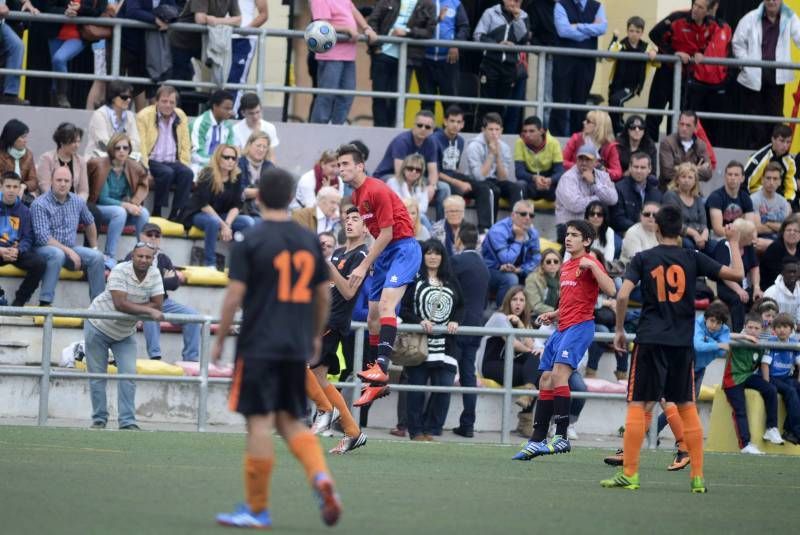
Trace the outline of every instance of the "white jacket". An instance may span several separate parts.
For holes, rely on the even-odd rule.
[[[800,284],[795,284],[794,291],[790,292],[783,281],[782,275],[778,275],[773,285],[764,292],[764,296],[774,299],[778,304],[779,312],[790,314],[796,321],[800,320]]]
[[[746,60],[761,60],[763,2],[760,6],[744,15],[737,26],[732,39],[732,50],[736,58]],[[792,62],[789,38],[800,47],[800,18],[784,3],[781,8],[779,36],[775,53],[777,62]],[[738,83],[754,91],[761,91],[761,67],[743,67],[737,79]],[[783,85],[792,82],[795,74],[794,70],[780,69],[776,71],[776,84]]]

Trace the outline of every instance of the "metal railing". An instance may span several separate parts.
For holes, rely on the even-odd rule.
[[[452,102],[466,104],[484,104],[519,107],[535,107],[538,116],[543,117],[546,109],[581,111],[599,110],[613,112],[668,116],[672,117],[673,130],[677,128],[683,89],[683,65],[679,57],[674,55],[657,55],[652,60],[646,54],[538,46],[513,46],[465,41],[411,39],[379,35],[377,43],[393,43],[399,46],[397,90],[392,92],[313,88],[267,83],[265,79],[265,65],[267,54],[266,38],[271,37],[287,39],[303,38],[303,31],[266,28],[234,28],[234,34],[257,37],[256,84],[241,84],[225,83],[222,88],[254,91],[260,94],[269,91],[293,94],[324,94],[397,99],[396,127],[403,127],[406,101],[414,100]],[[537,79],[537,94],[535,100],[518,100],[408,93],[407,87],[408,46],[421,47],[452,47],[465,50],[526,52],[538,56]],[[673,65],[672,109],[658,109],[549,102],[544,99],[545,67],[548,55],[566,55],[570,56],[659,62]],[[136,84],[153,84],[149,78],[120,76],[121,38],[122,28],[145,30],[157,30],[157,26],[129,19],[117,18],[68,17],[63,15],[41,13],[37,15],[16,11],[8,13],[7,20],[58,24],[69,23],[113,26],[111,42],[112,53],[111,73],[107,75],[76,73],[58,73],[49,71],[0,68],[0,74],[79,80],[104,81],[121,80]],[[701,63],[713,65],[764,67],[799,70],[800,63],[705,57]],[[800,123],[800,118],[707,112],[697,112],[700,118],[738,121],[780,123]],[[221,87],[210,82],[196,82],[181,80],[169,80],[164,82],[177,87],[215,89]],[[208,26],[188,23],[175,23],[170,25],[170,31],[207,32]],[[367,39],[360,35],[359,40],[363,42]]]

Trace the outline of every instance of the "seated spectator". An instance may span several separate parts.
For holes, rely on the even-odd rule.
[[[481,249],[482,255],[490,273],[490,292],[494,292],[497,305],[501,305],[508,289],[524,282],[526,277],[536,268],[541,259],[539,233],[533,226],[534,210],[532,202],[525,200],[515,202],[511,215],[499,221],[489,229]]]
[[[39,306],[48,306],[53,302],[61,268],[85,272],[88,280],[90,300],[103,292],[105,285],[104,260],[103,254],[97,248],[97,230],[94,219],[82,197],[70,191],[72,179],[68,167],[57,167],[52,176],[52,188],[38,197],[32,204],[31,213],[35,238],[36,253],[44,258],[46,266],[39,298]],[[84,225],[84,234],[90,247],[76,246],[76,235],[79,223]]]
[[[419,218],[425,227],[430,229],[431,225],[427,217],[428,201],[428,194],[424,180],[425,162],[424,158],[418,154],[411,154],[404,159],[399,174],[388,179],[386,184],[403,200],[410,198],[414,198],[417,202]]]
[[[742,187],[744,166],[738,161],[730,161],[725,169],[724,185],[710,194],[706,202],[709,214],[710,227],[716,236],[724,237],[724,227],[739,218],[744,218],[750,221],[755,225],[758,219],[754,212],[752,200],[746,189]]]
[[[693,164],[686,162],[679,165],[676,170],[676,174],[667,191],[663,196],[663,204],[675,206],[680,209],[683,217],[683,227],[682,232],[683,246],[690,249],[704,250],[710,254],[716,242],[709,240],[705,203],[701,195],[699,184],[697,178],[697,167]]]
[[[344,197],[344,183],[339,179],[338,174],[337,152],[334,150],[324,150],[312,169],[300,176],[294,201],[289,207],[293,210],[299,208],[313,207],[316,203],[316,195],[322,187],[331,186],[339,190],[340,194]]]
[[[326,186],[321,188],[317,194],[315,205],[295,210],[291,214],[292,219],[315,234],[318,234],[325,231],[330,231],[336,234],[341,226],[339,214],[339,204],[342,198],[338,190],[331,186]]]
[[[99,312],[123,312],[131,315],[123,319],[89,319],[83,323],[87,368],[90,373],[107,373],[109,350],[113,353],[119,373],[136,374],[137,343],[135,339],[137,318],[133,315],[147,315],[155,321],[163,320],[162,306],[164,295],[164,289],[159,271],[153,263],[155,250],[149,243],[138,242],[132,253],[132,260],[118,264],[111,272],[106,290],[93,301],[88,310]],[[117,385],[119,429],[138,431],[135,412],[135,382],[131,380],[120,380]],[[89,379],[92,404],[92,429],[105,429],[108,418],[106,399],[106,379]]]
[[[605,261],[610,263],[615,257],[615,252],[617,248],[617,238],[613,230],[610,225],[609,209],[599,201],[595,200],[590,202],[586,207],[584,214],[584,218],[593,228],[597,237],[592,243],[591,250],[600,253]],[[572,257],[566,251],[565,256],[565,261]]]
[[[659,145],[659,187],[663,192],[674,178],[675,169],[680,163],[689,162],[697,166],[697,174],[700,181],[705,182],[711,180],[713,168],[706,142],[699,138],[697,134],[698,119],[694,111],[685,110],[680,113],[677,133],[664,136]]]
[[[24,279],[17,290],[11,306],[24,306],[37,288],[45,270],[45,260],[33,251],[35,237],[33,231],[30,211],[26,205],[22,203],[21,196],[23,191],[21,178],[13,171],[4,171],[0,176],[0,185],[2,189],[0,193],[0,266],[10,264],[26,272]],[[0,302],[4,306],[8,304],[2,289],[0,287]]]
[[[147,167],[154,180],[153,217],[161,217],[162,208],[169,205],[169,192],[174,186],[174,194],[171,208],[167,218],[172,221],[180,221],[180,213],[187,203],[190,194],[194,176],[190,166],[192,149],[188,119],[184,111],[177,107],[178,92],[174,87],[165,85],[156,90],[156,103],[143,109],[136,116],[137,128],[141,137],[141,163]]]
[[[650,180],[656,182],[655,171],[655,166],[657,162],[657,148],[655,143],[646,133],[646,128],[644,120],[640,115],[630,115],[625,122],[622,130],[616,138],[617,144],[617,149],[620,161],[620,165],[623,170],[629,169],[632,155],[639,152],[644,152],[650,157],[651,167],[651,176]]]
[[[782,180],[783,171],[779,163],[770,162],[764,172],[762,180],[762,187],[751,195],[754,213],[757,219],[757,233],[759,238],[758,251],[763,252],[777,237],[777,233],[781,224],[792,211],[788,201],[777,192]]]
[[[218,90],[211,94],[209,101],[209,109],[197,117],[192,124],[190,135],[192,150],[191,160],[193,172],[197,173],[204,167],[208,165],[211,157],[220,144],[234,145],[234,139],[233,130],[227,121],[232,117],[233,103],[233,96],[226,91]]]
[[[631,227],[625,235],[622,242],[622,250],[620,256],[620,260],[626,267],[636,254],[643,251],[654,247],[658,245],[658,240],[656,234],[657,224],[656,226],[655,217],[659,210],[659,204],[654,202],[647,202],[643,206],[639,222]]]
[[[421,68],[416,70],[420,92],[423,94],[458,95],[460,74],[459,49],[455,47],[427,47]],[[459,0],[445,0],[437,3],[440,8],[434,33],[432,39],[443,40],[469,41],[470,22],[464,4]],[[423,109],[434,111],[436,100],[427,100],[420,103]]]
[[[783,399],[786,412],[786,418],[783,425],[784,430],[783,439],[795,445],[800,444],[800,383],[794,377],[800,364],[800,352],[789,349],[781,349],[769,348],[762,358],[760,367],[762,378],[772,384]],[[797,344],[797,339],[794,335],[796,320],[790,315],[782,313],[777,315],[773,323],[774,336],[770,336],[767,341]]]
[[[643,204],[650,201],[660,203],[663,195],[654,182],[650,182],[649,178],[652,174],[652,167],[650,157],[646,152],[636,152],[631,157],[627,172],[615,185],[617,191],[618,201],[615,205],[611,206],[611,225],[616,232],[622,235],[638,220]]]
[[[524,198],[526,187],[525,183],[516,181],[513,176],[513,161],[511,148],[501,139],[503,124],[502,119],[499,114],[492,112],[484,115],[480,134],[469,141],[464,152],[467,162],[469,176],[472,188],[488,187],[490,191],[488,196],[478,191],[478,226],[483,231],[480,211],[491,207],[491,220],[495,220],[499,201],[502,197],[512,204]],[[489,206],[484,206],[481,200],[488,197],[490,201]]]
[[[229,242],[233,239],[234,232],[243,230],[255,224],[253,218],[240,214],[243,203],[244,184],[239,178],[240,170],[237,164],[238,150],[230,144],[221,144],[216,147],[208,164],[198,176],[196,186],[183,213],[183,225],[188,230],[193,225],[204,231],[204,266],[216,267],[216,247],[218,236],[224,241]]]
[[[17,119],[11,119],[4,126],[0,136],[0,173],[15,172],[22,180],[22,188],[19,194],[20,198],[28,197],[27,205],[39,192],[37,175],[32,152],[27,147],[27,139],[29,132],[29,127]],[[0,31],[7,25],[1,24]]]
[[[800,276],[800,261],[793,257],[785,257],[781,264],[781,273],[772,285],[765,290],[764,297],[773,299],[778,305],[778,312],[790,314],[797,321],[800,317],[800,287],[797,283]]]
[[[588,142],[598,148],[599,156],[595,163],[598,168],[607,172],[613,181],[618,181],[623,174],[610,117],[605,111],[589,111],[583,122],[583,130],[572,135],[563,150],[564,169],[569,169],[575,165],[579,147]]]
[[[747,161],[744,168],[744,175],[749,193],[753,194],[761,187],[763,179],[769,164],[774,163],[780,170],[780,178],[777,190],[778,194],[782,196],[789,202],[795,201],[797,190],[797,170],[795,160],[789,152],[792,142],[792,129],[784,124],[777,124],[773,130],[771,143],[756,151]]]
[[[557,184],[564,171],[562,152],[559,141],[545,129],[540,118],[533,115],[524,119],[520,136],[515,142],[514,152],[515,174],[517,180],[526,183],[526,197],[536,200],[543,199],[554,201]]]
[[[459,233],[460,228],[464,221],[465,211],[465,203],[464,198],[459,195],[450,195],[444,201],[444,218],[433,223],[430,233],[432,238],[437,239],[444,244],[446,249],[451,256],[455,253],[455,240]]]
[[[549,248],[542,251],[542,259],[539,265],[525,280],[525,295],[534,321],[540,314],[556,310],[560,293],[560,272],[562,261],[560,253],[554,249]]]
[[[89,193],[88,175],[84,158],[77,153],[79,148],[84,131],[71,123],[60,123],[56,129],[52,138],[56,144],[56,149],[42,154],[39,158],[36,171],[38,181],[38,192],[33,195],[38,196],[49,191],[55,170],[59,167],[67,167],[70,172],[70,191],[87,201]]]
[[[270,152],[269,137],[265,132],[257,131],[251,135],[245,146],[243,154],[240,158],[238,163],[241,173],[241,178],[243,185],[244,204],[242,208],[242,214],[260,219],[260,210],[257,202],[259,181],[263,171],[273,166],[272,162],[266,159]]]
[[[258,131],[264,132],[269,136],[270,142],[270,152],[267,159],[275,163],[274,148],[278,146],[280,142],[277,133],[276,127],[271,123],[262,118],[262,111],[260,99],[256,93],[246,93],[240,98],[239,109],[239,113],[244,118],[235,123],[232,128],[234,139],[233,143],[239,148],[243,148],[252,134]]]
[[[192,23],[211,26],[227,26],[238,27],[241,22],[241,14],[237,0],[223,0],[211,3],[206,0],[189,0],[184,5],[177,22],[182,23]],[[193,80],[194,70],[191,62],[192,58],[200,58],[202,53],[202,33],[192,32],[170,31],[170,46],[172,58],[172,68],[173,78],[179,80]],[[212,148],[208,153],[214,153]]]
[[[89,204],[95,204],[102,218],[97,223],[107,223],[107,234],[104,252],[108,266],[113,267],[117,257],[117,245],[126,224],[135,225],[137,235],[141,233],[142,229],[149,219],[149,212],[143,205],[149,191],[148,185],[149,175],[143,166],[129,157],[131,150],[131,141],[127,134],[122,133],[113,135],[107,144],[107,157],[89,159],[88,171],[90,185]]]
[[[415,197],[408,197],[402,200],[408,212],[411,219],[415,234],[415,238],[419,241],[426,241],[431,239],[430,231],[427,228],[421,221],[419,203]]]
[[[606,206],[611,206],[617,203],[618,199],[617,191],[608,173],[594,166],[598,156],[596,147],[592,143],[586,142],[577,150],[576,165],[565,172],[560,179],[556,191],[556,221],[559,241],[563,241],[563,237],[566,230],[564,226],[568,220],[582,219],[587,205],[594,200],[598,200]]]
[[[763,294],[760,285],[760,279],[759,264],[754,245],[756,239],[755,226],[750,220],[738,219],[732,225],[739,235],[739,247],[745,272],[745,276],[741,282],[725,281],[717,286],[717,293],[719,297],[730,309],[731,321],[731,328],[735,331],[740,331],[744,325],[744,318],[750,303],[759,299]],[[727,240],[722,240],[716,246],[714,252],[714,258],[723,265],[730,265],[731,259],[730,246]]]
[[[418,366],[408,366],[404,368],[410,385],[453,386],[457,368],[455,334],[464,315],[462,290],[450,268],[448,256],[442,244],[436,240],[427,240],[422,244],[423,260],[416,281],[409,286],[401,302],[400,316],[404,323],[419,324],[427,334],[428,351],[426,360]],[[407,392],[407,423],[410,440],[430,441],[432,436],[441,435],[449,407],[450,393],[431,393],[426,405],[426,392]],[[433,326],[446,326],[448,334],[432,334]]]
[[[21,39],[10,25],[4,21],[10,10],[5,1],[0,7],[0,56],[5,58],[4,68],[11,69],[23,69],[24,47]],[[20,84],[20,76],[5,74],[4,79],[3,91],[0,95],[0,104],[17,105],[28,105],[29,101],[19,98]],[[29,0],[25,0],[21,3],[20,10],[34,14],[39,12]]]
[[[778,237],[767,248],[763,254],[760,261],[761,270],[761,280],[763,287],[769,288],[775,281],[780,271],[783,259],[788,256],[796,258],[800,261],[800,249],[797,248],[800,241],[800,215],[796,214],[790,214],[782,223],[778,231]]]
[[[87,145],[84,154],[86,159],[105,157],[110,139],[117,134],[126,134],[130,140],[132,146],[131,157],[137,161],[140,157],[141,144],[135,114],[129,110],[132,98],[133,89],[131,85],[126,82],[111,81],[106,91],[106,104],[94,111],[91,116],[87,133]]]

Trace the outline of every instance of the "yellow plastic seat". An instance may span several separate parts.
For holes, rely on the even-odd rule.
[[[204,231],[195,226],[192,226],[188,232],[187,236],[191,239],[204,239],[205,236]]]
[[[11,264],[0,266],[0,277],[17,277],[21,278],[27,275],[25,271]],[[59,278],[62,280],[81,280],[84,275],[82,271],[74,271],[63,268],[60,271]]]
[[[149,217],[151,218],[147,221],[156,225],[161,229],[162,236],[167,237],[178,237],[182,238],[186,236],[186,231],[183,225],[161,217]]]
[[[53,318],[53,326],[63,328],[83,328],[83,318],[57,316]],[[34,316],[33,320],[35,325],[40,326],[44,324],[45,316]]]
[[[559,243],[540,237],[540,250],[544,250],[550,248],[555,250],[561,252],[562,247]]]
[[[227,271],[221,272],[212,267],[198,266],[187,266],[184,271],[188,285],[201,286],[227,286],[228,282],[228,278]]]
[[[717,390],[720,390],[719,385],[714,385],[713,387],[706,385],[702,385],[699,393],[697,396],[697,401],[710,402],[714,400]]]
[[[551,212],[555,210],[555,201],[552,201],[544,199],[533,200],[535,211],[540,211]]]
[[[184,375],[183,369],[178,366],[157,360],[143,359],[137,359],[136,364],[136,373],[140,375],[157,375],[180,376]],[[75,361],[75,369],[82,371],[87,371],[87,366],[85,361]],[[108,365],[108,373],[115,375],[118,371],[117,367],[113,365]]]

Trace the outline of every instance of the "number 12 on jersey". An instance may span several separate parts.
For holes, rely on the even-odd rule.
[[[673,264],[665,268],[662,264],[649,272],[655,281],[657,292],[657,298],[659,302],[665,302],[668,300],[673,303],[680,301],[685,293],[686,285],[685,272],[681,266]]]
[[[287,250],[283,250],[273,259],[273,264],[278,273],[277,299],[281,302],[298,303],[302,304],[312,302],[312,292],[309,285],[315,270],[315,259],[312,253],[306,250],[299,250],[292,253]],[[296,275],[296,282],[292,286],[292,280]]]

